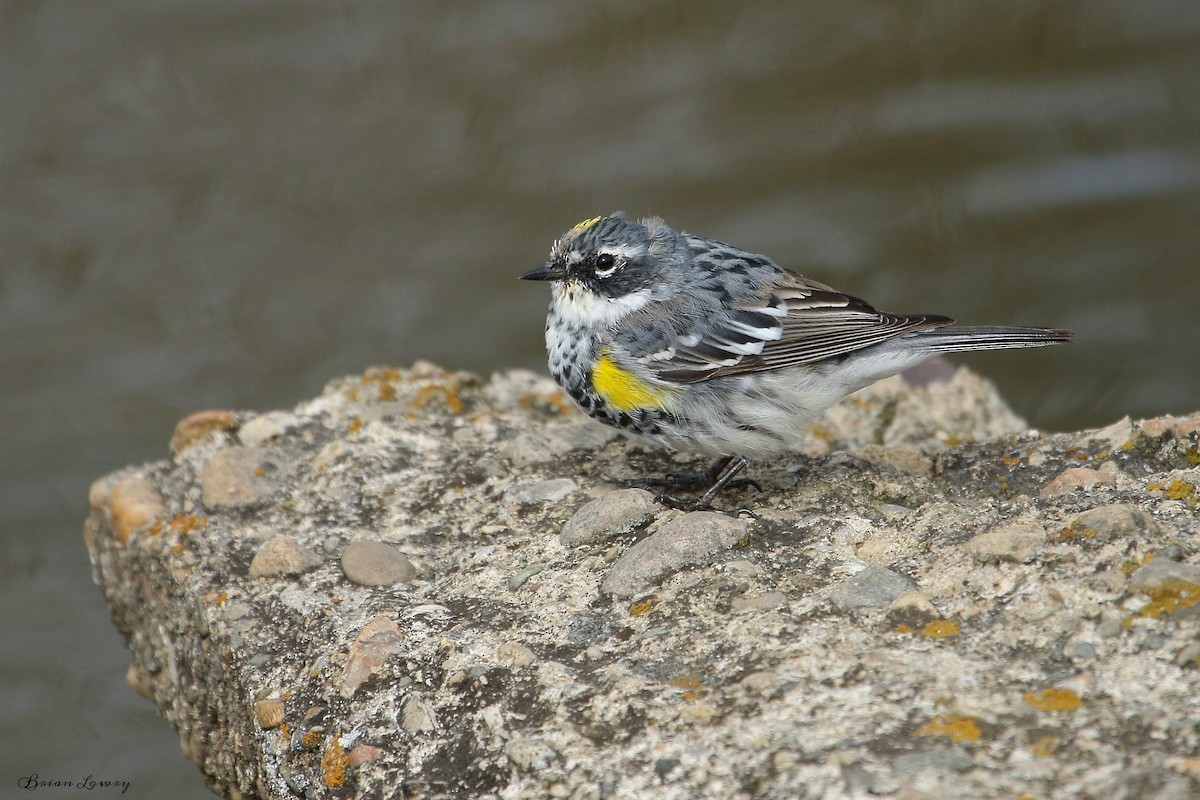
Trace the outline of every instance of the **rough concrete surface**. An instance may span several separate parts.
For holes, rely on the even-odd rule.
[[[702,468],[701,461],[640,448],[576,413],[549,381],[521,371],[480,379],[421,363],[408,370],[378,369],[330,384],[324,394],[285,413],[204,412],[180,423],[168,459],[97,480],[84,532],[96,578],[131,649],[130,686],[156,703],[215,792],[236,798],[790,798],[794,797],[993,798],[1183,798],[1200,796],[1200,524],[1200,416],[1119,422],[1100,430],[1048,435],[1025,429],[987,382],[965,370],[917,389],[893,378],[855,396],[814,423],[811,451],[751,468],[764,490],[738,489],[717,499],[726,516],[668,510],[625,488],[632,478]]]

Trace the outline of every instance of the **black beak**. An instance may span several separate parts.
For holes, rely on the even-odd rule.
[[[533,269],[519,276],[519,279],[526,280],[552,281],[562,279],[566,277],[566,271],[563,265],[553,262],[548,263]]]

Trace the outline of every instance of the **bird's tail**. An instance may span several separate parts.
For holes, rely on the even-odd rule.
[[[908,344],[917,346],[924,350],[941,353],[1040,347],[1070,342],[1075,332],[1064,329],[1014,326],[976,326],[972,327],[951,327],[923,329],[910,335]]]

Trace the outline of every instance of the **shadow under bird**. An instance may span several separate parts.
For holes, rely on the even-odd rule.
[[[553,283],[545,331],[549,368],[554,379],[589,416],[652,444],[719,457],[701,477],[642,482],[663,487],[691,484],[706,488],[697,499],[685,500],[661,493],[659,502],[686,510],[704,508],[753,460],[800,449],[815,415],[872,383],[945,353],[1036,347],[1069,342],[1074,334],[1065,329],[1009,326],[956,326],[943,315],[882,313],[864,301],[779,267],[770,259],[718,241],[675,230],[656,217],[635,221],[618,213],[577,223],[553,244],[548,262],[519,277]]]

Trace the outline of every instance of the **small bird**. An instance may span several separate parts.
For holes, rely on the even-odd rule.
[[[659,494],[658,501],[679,509],[705,508],[751,460],[797,450],[803,443],[812,418],[850,393],[944,353],[1046,346],[1071,341],[1072,331],[1053,328],[1003,326],[951,327],[953,320],[936,314],[887,314],[856,298],[777,266],[770,258],[671,228],[659,217],[633,221],[620,212],[579,222],[554,243],[547,263],[521,275],[521,279],[553,282],[545,332],[549,369],[554,379],[589,416],[656,445],[719,457],[709,470],[691,480],[643,481],[643,485],[705,484],[707,488],[695,501]]]

